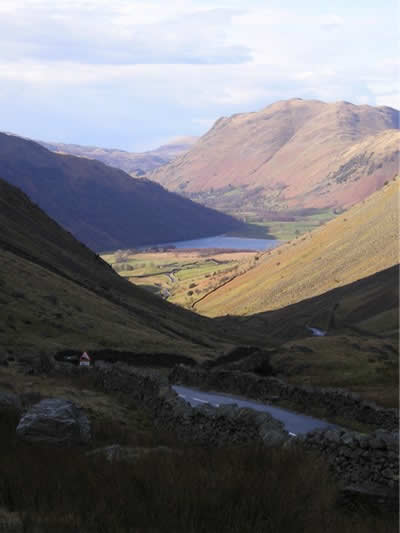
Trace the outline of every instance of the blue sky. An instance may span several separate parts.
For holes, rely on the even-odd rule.
[[[39,139],[121,148],[134,151],[149,149],[178,136],[204,134],[218,117],[262,108],[274,101],[293,97],[314,98],[326,101],[347,100],[358,104],[387,105],[399,108],[399,16],[397,0],[302,0],[97,0],[0,0],[0,110],[2,119],[0,129]]]

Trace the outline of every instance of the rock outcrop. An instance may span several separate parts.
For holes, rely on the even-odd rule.
[[[33,442],[55,445],[70,446],[84,444],[88,443],[90,439],[90,422],[83,410],[70,401],[60,398],[53,398],[43,400],[31,407],[21,419],[17,427],[17,434],[21,439]]]

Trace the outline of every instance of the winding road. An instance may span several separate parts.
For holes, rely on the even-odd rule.
[[[283,422],[285,428],[291,436],[296,436],[300,434],[304,434],[319,428],[335,428],[336,426],[326,421],[267,404],[265,404],[252,400],[244,399],[237,396],[211,392],[206,392],[174,384],[173,388],[180,397],[195,407],[202,405],[207,404],[217,407],[224,404],[235,404],[239,407],[245,407],[253,409],[257,411],[267,412],[277,419]]]
[[[323,330],[316,328],[307,326],[307,329],[312,332],[313,336],[317,336],[321,337],[326,335],[327,332]]]

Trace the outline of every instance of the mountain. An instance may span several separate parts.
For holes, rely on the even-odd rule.
[[[133,285],[116,274],[104,261],[51,219],[22,192],[0,179],[0,357],[12,355],[19,361],[36,361],[41,352],[59,356],[63,353],[78,353],[86,350],[97,357],[118,359],[148,366],[171,366],[180,362],[184,363],[219,361],[224,365],[229,361],[244,358],[243,363],[248,368],[247,355],[254,353],[256,359],[254,369],[260,373],[260,355],[267,358],[276,372],[298,382],[343,386],[388,406],[396,405],[398,395],[396,362],[398,355],[394,334],[399,320],[395,310],[398,305],[398,272],[393,267],[353,283],[283,308],[250,316],[228,317],[211,320],[175,306]],[[325,327],[329,319],[329,336],[321,338],[312,337],[306,326]],[[241,343],[246,348],[232,351],[233,345]],[[262,348],[261,353],[253,348],[249,350],[250,345]]]
[[[167,191],[158,184],[142,179],[135,179],[121,170],[109,167],[96,160],[53,153],[36,143],[12,135],[0,134],[0,176],[21,189],[53,218],[80,240],[95,250],[101,251],[133,247],[146,244],[196,238],[225,232],[240,226],[239,222],[226,215],[209,209]]]
[[[255,268],[236,278],[200,301],[194,309],[209,316],[215,316],[227,314],[248,315],[264,311],[282,308],[332,290],[391,267],[399,262],[399,252],[398,179],[387,185],[330,222],[308,234],[270,251],[262,253]]]
[[[121,169],[130,174],[139,176],[169,162],[178,156],[183,155],[194,145],[198,138],[187,136],[178,138],[153,150],[140,153],[134,153],[117,149],[113,149],[90,146],[84,146],[72,144],[38,141],[37,142],[49,150],[58,153],[73,155],[86,158],[99,160],[107,165]]]
[[[177,191],[208,205],[212,205],[231,213],[248,214],[249,206],[261,212],[321,207],[347,208],[366,197],[396,175],[399,165],[399,111],[388,107],[357,106],[347,102],[328,103],[293,99],[275,103],[258,112],[237,114],[227,118],[220,118],[208,133],[201,137],[189,152],[151,173],[149,177],[165,186],[170,190]]]
[[[65,349],[112,351],[116,349],[126,351],[125,358],[135,354],[149,354],[157,357],[164,356],[167,363],[193,358],[200,360],[225,350],[229,343],[225,345],[218,328],[213,321],[172,305],[133,285],[116,274],[109,265],[50,218],[21,191],[0,179],[0,353],[9,351],[21,355],[37,354],[42,350],[53,353]]]

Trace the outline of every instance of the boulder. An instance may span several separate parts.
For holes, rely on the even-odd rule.
[[[274,418],[273,416],[266,412],[262,412],[254,413],[253,411],[253,415],[258,426],[258,431],[259,435],[265,446],[270,447],[280,446],[284,444],[290,437],[288,433],[284,428],[284,424],[280,421]]]
[[[270,447],[274,447],[283,445],[290,438],[287,432],[283,430],[270,429],[261,433],[261,437],[265,446]]]
[[[43,400],[31,407],[21,419],[17,427],[17,435],[21,438],[28,441],[46,444],[66,446],[85,444],[90,440],[90,422],[84,411],[72,402],[61,398],[52,398]]]

